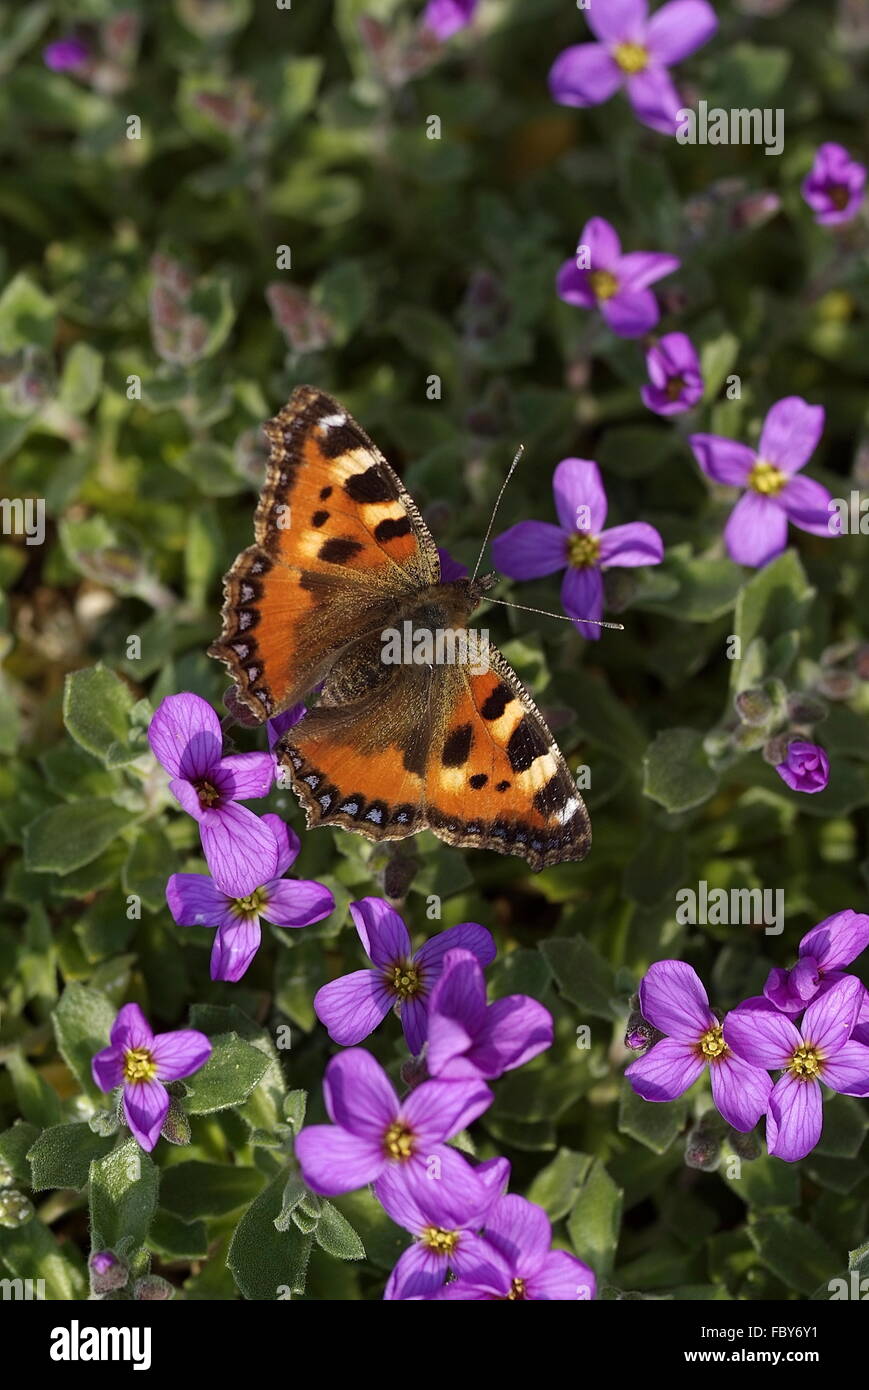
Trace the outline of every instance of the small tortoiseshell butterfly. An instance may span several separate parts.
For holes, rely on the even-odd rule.
[[[414,630],[467,632],[468,620],[496,576],[442,583],[437,548],[412,498],[371,440],[339,404],[315,388],[302,386],[265,429],[271,446],[267,478],[255,517],[255,543],[240,554],[226,576],[222,634],[208,651],[226,664],[237,685],[227,704],[244,723],[263,723],[323,685],[318,702],[276,745],[275,753],[306,813],[308,826],[338,825],[374,840],[398,840],[428,827],[452,846],[487,848],[524,857],[533,869],[585,857],[591,843],[590,821],[573,777],[533,701],[501,653],[489,646],[487,668],[480,672],[475,642],[471,659],[453,664],[388,664],[383,658],[383,634],[410,621]]]

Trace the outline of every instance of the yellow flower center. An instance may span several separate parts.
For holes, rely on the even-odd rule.
[[[639,73],[647,67],[649,60],[649,55],[647,50],[643,45],[632,42],[622,42],[615,45],[612,51],[612,55],[621,70],[629,75]]]
[[[823,1056],[815,1046],[804,1042],[794,1052],[788,1066],[788,1070],[797,1080],[805,1082],[817,1079],[820,1075],[823,1063]]]
[[[729,1049],[723,1038],[723,1029],[721,1025],[714,1025],[701,1036],[698,1043],[699,1054],[705,1061],[714,1062],[722,1059]]]
[[[589,272],[588,282],[595,296],[600,300],[607,300],[611,298],[617,293],[619,286],[616,276],[608,270],[598,270]]]
[[[749,487],[759,494],[767,496],[777,496],[783,489],[788,481],[788,475],[771,463],[759,459],[754,465],[749,475],[748,482]]]
[[[421,1236],[421,1243],[436,1253],[449,1256],[455,1252],[459,1242],[460,1232],[430,1226],[423,1229]]]
[[[387,1156],[403,1162],[411,1158],[414,1150],[414,1134],[402,1121],[397,1121],[390,1125],[384,1135],[384,1146]]]
[[[123,1074],[126,1083],[148,1082],[155,1077],[157,1070],[157,1065],[150,1051],[144,1048],[138,1048],[125,1051]]]
[[[196,788],[200,805],[205,808],[209,808],[219,803],[221,799],[220,793],[211,783],[206,780],[201,780],[196,784]]]
[[[401,961],[386,971],[387,985],[400,1000],[411,998],[421,991],[422,979],[420,968],[411,962]]]
[[[504,1301],[513,1301],[524,1300],[526,1297],[526,1285],[524,1280],[520,1278],[513,1278],[511,1285],[511,1289]]]
[[[600,537],[585,533],[576,533],[569,538],[568,545],[568,556],[570,565],[579,569],[592,567],[598,562],[600,554]]]
[[[230,905],[231,910],[236,917],[245,918],[256,916],[263,909],[267,906],[268,900],[264,887],[259,887],[246,897],[233,899]]]

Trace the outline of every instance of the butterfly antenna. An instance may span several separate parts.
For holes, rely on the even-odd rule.
[[[624,625],[619,623],[578,617],[576,619],[536,608],[496,599],[486,595],[484,600],[489,603],[493,603],[569,622],[579,621],[618,631],[624,631]]]
[[[475,580],[481,563],[504,492],[515,470],[525,451],[525,445],[520,445],[517,450],[497,497],[490,519],[483,543],[471,579],[471,583]]]

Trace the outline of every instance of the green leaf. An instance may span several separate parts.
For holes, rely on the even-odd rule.
[[[707,403],[715,400],[737,359],[740,345],[736,336],[728,331],[724,331],[703,343],[700,353],[700,362],[704,385],[703,401]]]
[[[93,1081],[91,1066],[93,1056],[108,1046],[110,1032],[117,1014],[104,994],[76,982],[68,984],[51,1017],[59,1049],[85,1092],[95,1097],[103,1095]]]
[[[51,1188],[82,1189],[88,1181],[90,1163],[104,1157],[112,1147],[113,1140],[94,1134],[87,1122],[58,1124],[44,1130],[27,1154],[32,1167],[32,1186],[35,1191]]]
[[[33,345],[38,346],[49,352],[53,346],[56,311],[55,301],[47,296],[38,284],[23,273],[19,273],[8,283],[0,296],[0,353],[13,353],[18,349]]]
[[[737,1176],[730,1176],[730,1162],[726,1157],[719,1170],[720,1175],[728,1184],[735,1195],[748,1205],[758,1210],[778,1207],[787,1208],[795,1207],[799,1203],[800,1185],[800,1172],[794,1165],[785,1163],[777,1158],[765,1154],[754,1160],[742,1162]]]
[[[283,1233],[275,1228],[275,1220],[280,1214],[286,1175],[281,1172],[253,1202],[238,1224],[229,1248],[227,1263],[239,1289],[246,1299],[264,1301],[286,1298],[287,1294],[303,1294],[305,1286],[305,1276],[313,1239],[293,1226]]]
[[[108,1248],[118,1250],[121,1246],[128,1259],[144,1245],[156,1207],[160,1171],[134,1139],[130,1138],[105,1157],[92,1163],[90,1171],[90,1211],[92,1244],[95,1249]]]
[[[39,1126],[17,1119],[10,1128],[0,1133],[0,1165],[5,1165],[15,1180],[29,1186],[31,1183],[31,1172],[27,1155],[29,1150],[39,1135]]]
[[[816,1231],[789,1214],[779,1213],[759,1217],[749,1223],[748,1232],[753,1245],[764,1264],[791,1289],[806,1296],[811,1295],[819,1286],[839,1274],[839,1260]]]
[[[19,1049],[12,1049],[4,1059],[11,1079],[20,1111],[25,1120],[41,1128],[58,1123],[61,1117],[59,1101],[55,1091],[34,1067],[27,1060]]]
[[[751,643],[761,637],[768,645],[783,636],[802,627],[815,596],[815,590],[809,583],[796,552],[788,549],[751,578],[741,589],[737,600],[734,623],[734,633],[740,640],[742,657],[746,658]],[[731,683],[736,689],[740,688],[740,661],[734,660]]]
[[[540,943],[540,949],[550,968],[563,997],[587,1013],[606,1018],[614,1018],[619,1010],[615,1000],[615,988],[612,968],[584,937],[579,935],[569,938],[552,937]]]
[[[88,1284],[83,1261],[73,1243],[69,1241],[59,1244],[51,1230],[36,1216],[23,1225],[10,1229],[0,1227],[0,1261],[16,1279],[45,1280],[45,1296],[46,1300],[67,1302],[84,1300],[87,1296]]]
[[[82,340],[72,346],[66,357],[60,382],[58,399],[61,405],[73,414],[79,416],[86,414],[93,406],[99,397],[102,384],[103,358],[101,353]]]
[[[68,675],[65,682],[63,711],[65,725],[76,742],[88,752],[105,761],[110,748],[116,743],[125,744],[129,736],[129,714],[134,702],[134,697],[126,683],[101,664],[94,667],[74,672]]]
[[[32,872],[65,875],[93,861],[133,820],[132,815],[105,797],[77,801],[73,814],[67,805],[57,806],[44,812],[24,828],[25,866]]]
[[[813,1153],[834,1158],[854,1158],[860,1152],[869,1124],[869,1117],[865,1104],[852,1097],[837,1094],[825,1103],[823,1113],[823,1130]]]
[[[553,1222],[566,1215],[573,1205],[593,1162],[590,1156],[564,1148],[559,1150],[554,1159],[536,1175],[526,1193],[528,1200],[542,1207]]]
[[[671,1102],[649,1102],[644,1100],[633,1091],[628,1082],[624,1082],[620,1099],[618,1127],[619,1131],[635,1139],[657,1154],[663,1154],[683,1130],[687,1113],[687,1103],[682,1099]]]
[[[568,1231],[575,1252],[584,1262],[590,1265],[600,1280],[608,1276],[613,1267],[620,1226],[623,1192],[612,1179],[600,1159],[594,1158],[589,1167],[567,1222]]]
[[[169,1261],[188,1261],[206,1259],[208,1255],[208,1239],[206,1227],[203,1221],[186,1222],[168,1211],[158,1208],[150,1228],[147,1241],[148,1248]]]
[[[365,1248],[359,1236],[352,1226],[336,1207],[326,1200],[322,1202],[320,1215],[314,1231],[314,1239],[319,1246],[329,1254],[340,1260],[360,1260],[366,1257]]]
[[[191,1077],[184,1079],[187,1090],[185,1109],[191,1114],[209,1114],[243,1103],[264,1076],[269,1066],[269,1060],[260,1050],[244,1041],[232,1032],[212,1038],[213,1053],[203,1067]]]
[[[711,797],[717,787],[717,778],[709,766],[703,747],[703,735],[696,730],[685,728],[675,728],[660,732],[649,746],[643,760],[643,793],[672,813],[680,812],[701,804]]]
[[[193,1160],[171,1165],[162,1175],[160,1198],[161,1206],[186,1222],[192,1222],[200,1218],[221,1216],[247,1205],[262,1190],[265,1180],[263,1174],[256,1168],[217,1164]]]

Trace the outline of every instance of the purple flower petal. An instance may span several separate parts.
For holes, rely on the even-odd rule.
[[[787,542],[787,516],[774,499],[754,492],[747,492],[737,502],[727,522],[724,533],[725,542],[731,558],[737,563],[757,568],[762,567],[783,551]]]
[[[416,1241],[400,1256],[389,1277],[383,1295],[385,1302],[413,1298],[427,1299],[430,1294],[443,1287],[449,1265],[448,1257]]]
[[[179,803],[184,811],[200,824],[209,812],[201,804],[197,790],[193,784],[183,779],[170,779],[169,784],[169,790]]]
[[[607,500],[598,465],[591,460],[569,457],[559,461],[553,476],[553,491],[556,508],[561,528],[569,537],[578,531],[594,535],[599,533],[605,525],[607,510]]]
[[[417,1236],[426,1225],[450,1230],[479,1229],[492,1205],[492,1197],[478,1177],[478,1173],[457,1150],[442,1145],[440,1153],[439,1177],[433,1180],[425,1163],[391,1164],[378,1181],[377,1190],[378,1199],[392,1220]]]
[[[271,830],[275,837],[278,847],[278,856],[274,873],[275,879],[279,879],[285,874],[295,861],[301,849],[301,843],[297,834],[280,816],[268,813],[262,816],[262,820]]]
[[[466,949],[451,949],[443,958],[442,972],[431,994],[429,1002],[429,1012],[466,1023],[470,1035],[483,1025],[487,1010],[485,981],[482,970],[475,956]]]
[[[731,1126],[742,1132],[751,1131],[767,1108],[772,1082],[766,1071],[748,1063],[731,1052],[710,1065],[713,1099],[719,1112]]]
[[[420,995],[407,998],[400,1003],[399,1012],[401,1025],[409,1051],[415,1057],[420,1054],[427,1039],[428,1029],[428,1011],[426,999]]]
[[[143,1048],[149,1049],[153,1041],[152,1030],[139,1005],[135,1003],[128,1003],[121,1008],[111,1029],[110,1038],[112,1046],[126,1051]]]
[[[646,1100],[652,1102],[670,1101],[682,1095],[702,1075],[705,1065],[694,1044],[665,1037],[655,1044],[647,1053],[630,1064],[624,1073],[636,1093]]]
[[[411,955],[411,940],[405,924],[399,914],[382,899],[374,897],[367,897],[350,904],[350,912],[366,953],[373,963],[382,969],[387,969],[400,961],[409,959]]]
[[[776,1082],[770,1097],[766,1131],[768,1153],[789,1162],[796,1161],[806,1156],[817,1144],[822,1128],[822,1095],[820,1086],[814,1081],[802,1081],[789,1074]]]
[[[829,1058],[839,1051],[850,1037],[856,1024],[863,998],[863,983],[854,976],[844,976],[834,987],[810,1004],[804,1016],[801,1029],[804,1038]]]
[[[597,216],[588,220],[581,231],[578,244],[588,247],[591,271],[617,269],[621,256],[621,243],[615,228],[605,219]]]
[[[321,920],[330,914],[335,908],[335,898],[329,889],[315,881],[276,879],[267,884],[268,903],[262,908],[262,915],[270,922],[279,927],[300,928]]]
[[[663,558],[664,548],[662,539],[658,531],[648,523],[630,523],[605,530],[601,535],[600,564],[603,569],[612,566],[628,567],[659,564]]]
[[[518,523],[494,539],[492,546],[492,557],[495,568],[508,577],[524,580],[541,577],[563,569],[567,563],[566,537],[561,529],[553,524],[531,520]]]
[[[869,1047],[853,1039],[844,1043],[830,1060],[824,1063],[822,1070],[822,1078],[825,1085],[840,1093],[862,1097],[869,1094]]]
[[[720,436],[699,433],[689,436],[689,443],[702,472],[717,482],[727,485],[743,487],[747,484],[748,476],[756,461],[755,453],[744,444]]]
[[[593,106],[606,101],[613,95],[622,83],[622,74],[616,62],[602,45],[589,43],[569,47],[560,53],[551,67],[548,80],[551,94],[556,103],[568,106],[583,107]]]
[[[707,993],[695,970],[686,962],[679,960],[664,960],[652,964],[641,982],[639,993],[641,1011],[644,1018],[663,1033],[680,1041],[696,1044],[700,1037],[717,1022],[710,1008]]]
[[[621,290],[611,298],[601,301],[600,308],[603,318],[614,333],[621,337],[628,338],[640,337],[651,330],[658,323],[660,316],[659,306],[653,293],[648,290]]]
[[[336,1126],[316,1125],[304,1128],[297,1137],[295,1143],[295,1155],[300,1165],[305,1183],[314,1191],[326,1196],[331,1196],[359,1189],[376,1180],[388,1162],[383,1150],[382,1138],[365,1138]]]
[[[425,942],[414,957],[416,963],[423,966],[426,985],[431,988],[436,973],[442,970],[448,952],[456,950],[470,952],[483,967],[494,961],[497,951],[493,936],[488,929],[477,923],[463,923],[442,931]]]
[[[166,900],[174,920],[179,926],[204,926],[215,927],[224,922],[235,920],[227,895],[218,890],[210,877],[203,874],[172,874],[166,884]]]
[[[595,37],[604,42],[642,41],[645,33],[647,14],[647,0],[606,0],[605,4],[590,5],[585,13],[585,17]]]
[[[507,1263],[488,1241],[471,1231],[464,1231],[459,1239],[458,1247],[450,1258],[450,1267],[460,1280],[465,1280],[472,1284],[505,1287],[510,1285],[510,1273]]]
[[[423,23],[442,43],[471,23],[478,0],[428,0],[423,17]]]
[[[687,57],[712,38],[718,29],[718,21],[715,11],[703,0],[671,0],[652,15],[646,28],[645,41],[651,55],[659,63],[670,66]]]
[[[447,1140],[469,1125],[490,1106],[494,1097],[491,1091],[481,1081],[469,1080],[444,1082],[433,1080],[423,1083],[411,1092],[402,1103],[402,1112],[411,1128],[418,1135],[421,1152],[428,1152],[429,1147]]]
[[[467,567],[454,559],[448,550],[438,546],[441,581],[445,583],[452,582],[460,578],[467,578],[469,573]]]
[[[599,640],[601,633],[600,628],[582,619],[596,620],[603,616],[603,584],[600,570],[596,568],[569,568],[564,577],[561,590],[561,602],[566,614],[572,618],[578,631],[587,640]]]
[[[220,763],[222,751],[222,731],[217,714],[205,700],[191,692],[165,697],[156,710],[149,726],[148,739],[154,755],[171,776],[189,781],[205,776]]]
[[[395,1091],[384,1070],[369,1053],[362,1049],[354,1048],[332,1058],[327,1067],[324,1080],[324,1098],[330,1118],[338,1125],[352,1133],[382,1145],[383,1134],[398,1116],[400,1107]],[[411,1094],[418,1094],[424,1087]]]
[[[278,848],[272,830],[249,809],[235,803],[230,803],[217,810],[207,811],[200,822],[200,833],[203,851],[216,886],[233,898],[243,898],[274,877],[278,858]]]
[[[493,1204],[486,1222],[485,1237],[503,1257],[514,1274],[526,1279],[541,1269],[550,1251],[551,1239],[551,1226],[545,1210],[518,1195],[506,1195]]]
[[[816,745],[803,740],[790,740],[785,761],[775,766],[778,774],[792,790],[808,794],[815,794],[825,789],[829,780],[829,761],[823,749]]]
[[[572,257],[562,263],[556,277],[556,293],[562,301],[580,308],[593,309],[598,301],[589,281],[589,270],[579,268],[576,263],[576,259]]]
[[[815,958],[819,967],[825,970],[837,969],[853,962],[869,944],[869,915],[846,909],[825,919],[804,936],[800,944],[800,954]]]
[[[810,406],[802,397],[792,396],[780,400],[771,407],[764,422],[758,449],[758,457],[788,473],[794,473],[803,467],[813,452],[823,431],[825,412],[823,406]]]
[[[307,707],[301,703],[290,707],[289,709],[267,721],[267,734],[269,750],[272,752],[282,736],[304,718],[307,712]]]
[[[234,983],[243,977],[255,956],[261,943],[261,930],[258,917],[241,919],[233,916],[232,920],[219,926],[213,942],[210,963],[210,975],[213,980],[221,980]]]
[[[222,759],[214,782],[229,800],[260,799],[268,795],[275,778],[275,761],[270,753],[251,752],[229,756]]]
[[[596,1287],[595,1275],[586,1265],[566,1251],[556,1250],[548,1253],[534,1273],[526,1282],[526,1296],[532,1300],[545,1301],[560,1301],[591,1300],[595,1297]]]
[[[769,1070],[784,1067],[802,1040],[797,1028],[765,998],[755,997],[744,1002],[727,1014],[724,1024],[724,1040],[736,1055],[755,1066]]]
[[[387,987],[381,975],[376,970],[360,970],[346,975],[330,982],[317,991],[314,1000],[314,1009],[332,1039],[341,1046],[355,1046],[374,1031],[388,1014],[394,997]]]
[[[667,135],[675,135],[678,124],[678,112],[683,108],[683,104],[666,68],[650,65],[642,71],[629,76],[627,80],[628,96],[637,118],[650,128]]]
[[[150,1152],[156,1144],[169,1108],[169,1094],[157,1079],[126,1084],[124,1088],[124,1112],[126,1121],[134,1137],[143,1149]]]
[[[123,1081],[124,1053],[122,1048],[116,1047],[108,1047],[97,1054],[92,1058],[91,1067],[93,1078],[99,1089],[105,1092],[110,1092]]]
[[[513,995],[494,1001],[487,1010],[482,1033],[477,1039],[469,1056],[484,1077],[496,1078],[506,1071],[519,1067],[553,1044],[553,1020],[548,1010],[535,999],[523,995]]]
[[[473,1043],[474,1037],[460,1019],[450,1017],[433,1010],[427,1017],[427,1033],[426,1064],[430,1076],[437,1079],[461,1080],[483,1075],[482,1070],[465,1057]]]
[[[830,510],[831,495],[827,489],[814,480],[800,473],[791,478],[779,496],[780,505],[784,508],[793,524],[810,533],[828,537],[837,533],[831,528],[833,516]]]
[[[189,1075],[205,1064],[212,1052],[212,1044],[202,1032],[192,1029],[185,1029],[156,1035],[151,1046],[151,1053],[158,1066],[157,1076],[160,1081],[172,1081]]]
[[[682,263],[675,256],[649,251],[638,251],[621,256],[618,266],[618,275],[621,291],[633,293],[645,289],[660,279],[677,271]]]

